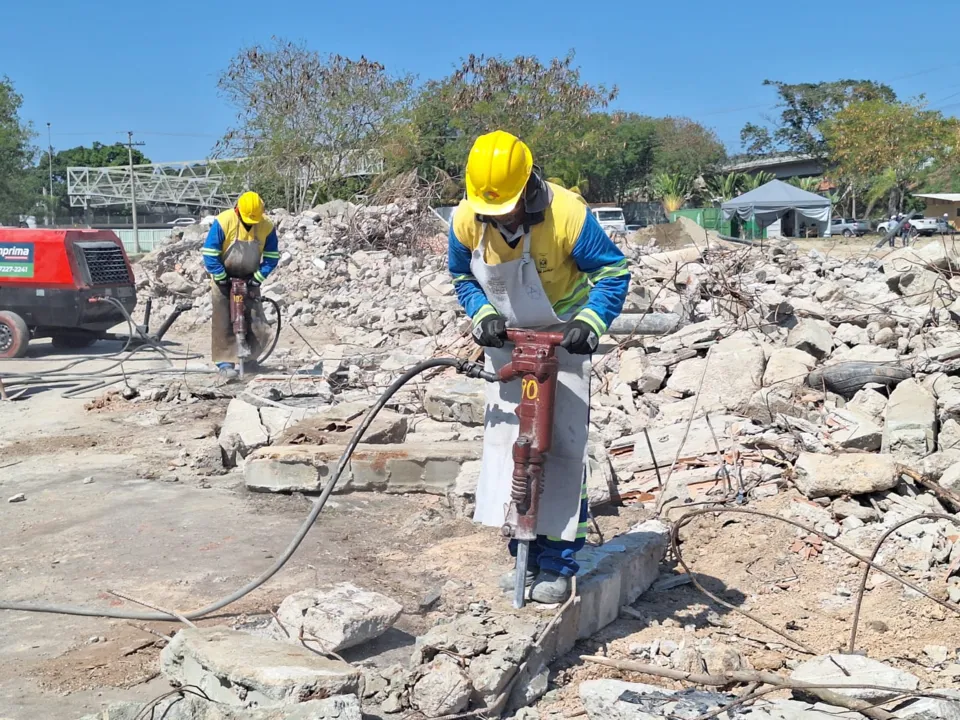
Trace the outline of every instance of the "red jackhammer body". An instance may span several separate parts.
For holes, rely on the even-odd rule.
[[[246,299],[248,292],[247,280],[240,278],[233,278],[231,282],[230,295],[230,319],[236,340],[239,375],[243,378],[245,361],[251,357],[250,347],[246,337],[247,332],[246,323]]]
[[[504,536],[518,541],[514,607],[523,608],[525,597],[525,579],[529,557],[529,543],[537,538],[537,522],[540,500],[544,487],[544,463],[552,442],[553,417],[559,367],[556,350],[563,338],[562,333],[550,333],[511,329],[507,331],[508,339],[515,344],[510,361],[499,370],[500,382],[509,382],[519,378],[521,382],[521,399],[516,411],[519,421],[519,433],[513,447],[514,470],[512,476],[510,505],[501,531]]]

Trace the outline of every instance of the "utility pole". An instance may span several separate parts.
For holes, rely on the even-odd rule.
[[[136,181],[134,169],[132,150],[134,146],[141,146],[146,143],[139,142],[134,144],[132,131],[128,131],[128,159],[130,175],[131,191],[132,220],[134,237],[134,250],[135,254],[139,255],[141,251],[139,241],[139,234],[137,217],[136,198],[136,191],[135,187]]]
[[[54,226],[56,225],[55,215],[56,211],[55,206],[55,200],[53,192],[52,151],[51,128],[51,123],[47,121],[48,137],[48,159],[49,181],[50,205],[51,221]]]

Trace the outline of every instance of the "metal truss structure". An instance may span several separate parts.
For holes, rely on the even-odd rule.
[[[67,167],[68,192],[71,207],[93,208],[129,204],[134,190],[137,203],[147,205],[155,204],[220,209],[232,207],[238,195],[227,190],[228,178],[222,165],[242,163],[244,159],[210,160],[135,165],[131,167]],[[377,151],[348,153],[342,163],[342,171],[338,174],[344,177],[381,174],[384,169],[383,154]]]

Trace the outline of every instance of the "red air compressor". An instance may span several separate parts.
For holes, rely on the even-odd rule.
[[[116,234],[107,230],[63,229],[44,230],[0,228],[0,359],[24,357],[30,338],[51,337],[56,348],[85,347],[100,338],[109,336],[106,331],[126,319],[121,310],[110,302],[99,301],[105,297],[113,297],[130,313],[137,303],[133,271],[122,244]]]

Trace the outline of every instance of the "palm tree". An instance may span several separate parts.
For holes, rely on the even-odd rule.
[[[690,177],[681,173],[660,173],[653,178],[652,187],[653,195],[660,200],[667,215],[680,209],[692,193],[693,183]]]
[[[724,202],[732,199],[743,193],[744,179],[744,174],[737,172],[733,172],[723,175],[714,175],[705,180],[706,188],[706,193],[711,201],[716,202]]]
[[[807,177],[803,178],[795,177],[789,179],[787,182],[792,185],[806,191],[816,193],[819,189],[823,179],[819,177]]]
[[[749,174],[745,175],[744,182],[744,191],[750,191],[758,188],[777,178],[774,174],[765,171],[761,171],[751,175]]]

